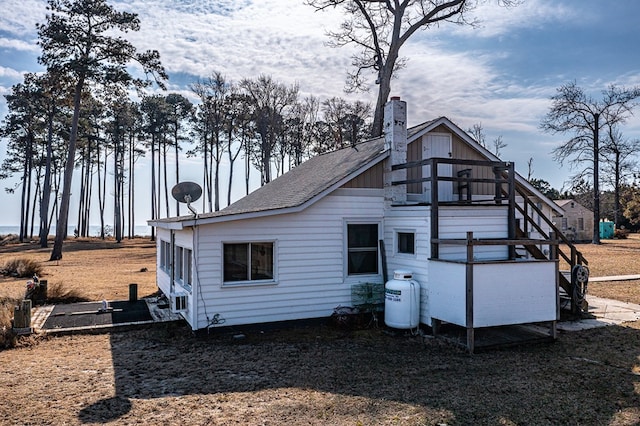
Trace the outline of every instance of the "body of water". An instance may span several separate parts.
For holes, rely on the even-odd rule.
[[[5,225],[0,225],[0,235],[6,235],[11,234],[18,235],[20,231],[19,226]],[[144,225],[136,225],[134,229],[135,236],[151,236],[151,227]],[[94,226],[89,226],[89,237],[100,237],[100,226]],[[73,237],[76,226],[68,226],[68,236]],[[34,237],[39,236],[39,228],[34,226]],[[49,234],[55,237],[55,225],[50,230]],[[113,235],[113,228],[105,228],[105,232],[110,229],[110,234]],[[126,229],[122,232],[125,237],[127,236],[127,231]]]

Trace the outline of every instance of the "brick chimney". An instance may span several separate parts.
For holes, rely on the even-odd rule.
[[[400,97],[391,97],[384,107],[384,120],[383,124],[385,141],[385,150],[390,150],[390,156],[385,162],[384,175],[385,200],[387,204],[406,204],[407,198],[407,189],[406,185],[391,185],[391,181],[402,181],[407,179],[407,173],[406,169],[392,171],[390,166],[407,163],[407,115],[406,102],[400,100]]]

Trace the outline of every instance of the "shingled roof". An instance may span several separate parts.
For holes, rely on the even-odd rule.
[[[217,212],[206,213],[198,215],[198,220],[233,215],[271,211],[277,211],[301,206],[367,165],[374,165],[373,160],[384,158],[387,154],[384,150],[384,137],[379,137],[356,145],[313,157],[272,181],[225,208]],[[183,216],[156,220],[159,223],[176,222],[193,219],[193,216]]]
[[[384,138],[377,138],[357,145],[313,157],[274,180],[220,211],[217,215],[224,215],[282,209],[300,206],[366,165],[376,158],[383,156]],[[201,215],[202,219],[208,215]]]

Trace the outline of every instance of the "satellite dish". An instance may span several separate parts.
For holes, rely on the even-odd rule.
[[[192,182],[187,181],[176,184],[173,188],[171,192],[173,197],[179,202],[186,203],[190,211],[195,215],[197,215],[197,211],[191,207],[190,203],[197,201],[201,197],[202,193],[202,189],[199,184]]]

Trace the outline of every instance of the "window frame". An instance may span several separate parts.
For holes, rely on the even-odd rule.
[[[168,241],[160,239],[160,269],[168,274],[170,273],[172,257],[171,256],[171,243]]]
[[[184,247],[175,244],[175,253],[174,257],[175,261],[175,279],[177,282],[184,283]]]
[[[223,241],[221,244],[221,279],[222,287],[232,287],[254,285],[270,285],[277,284],[277,241],[266,239],[267,240],[235,241]],[[247,245],[247,275],[248,279],[240,280],[227,281],[225,277],[225,250],[226,245]],[[260,244],[271,244],[271,278],[263,279],[252,279],[252,245],[257,245]]]
[[[415,229],[394,229],[394,242],[395,254],[406,257],[416,257],[417,245],[416,236],[417,238],[417,233]],[[400,251],[400,234],[409,234],[413,235],[413,246],[411,252],[406,252]]]
[[[174,247],[174,259],[173,257],[175,271],[174,272],[174,282],[178,284],[190,293],[193,285],[193,248],[182,246],[176,244]],[[165,270],[170,274],[170,267]]]
[[[343,246],[344,244],[343,253],[344,253],[343,260],[343,273],[345,280],[356,280],[369,277],[380,277],[382,269],[380,249],[379,243],[382,233],[382,222],[380,219],[368,218],[359,218],[355,219],[345,219],[343,226]],[[375,225],[377,228],[377,234],[375,250],[376,252],[376,272],[350,273],[349,270],[350,249],[349,244],[349,225]],[[358,248],[360,252],[367,248]]]

